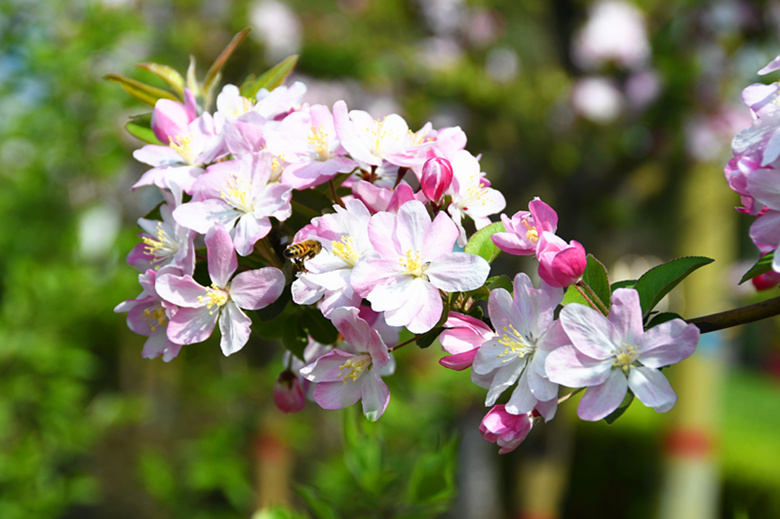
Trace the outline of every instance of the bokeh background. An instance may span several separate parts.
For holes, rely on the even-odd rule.
[[[400,112],[414,129],[431,120],[436,127],[461,125],[493,184],[507,195],[509,215],[539,195],[559,212],[561,236],[579,241],[609,267],[612,281],[635,277],[651,266],[683,254],[710,255],[717,263],[692,275],[668,306],[688,318],[775,296],[736,282],[757,255],[746,237],[750,220],[731,209],[739,203],[721,175],[733,135],[751,121],[738,96],[742,88],[761,79],[755,73],[780,52],[780,7],[771,1],[397,0],[235,0],[3,0],[0,11],[0,518],[447,517],[456,518],[551,517],[679,517],[780,518],[780,352],[776,319],[704,336],[695,356],[669,372],[681,402],[664,416],[635,405],[613,426],[578,422],[570,404],[549,425],[538,427],[517,451],[503,457],[477,433],[485,395],[463,374],[438,367],[439,348],[399,350],[389,409],[378,424],[368,424],[355,409],[326,413],[312,404],[295,416],[284,415],[273,406],[270,389],[281,367],[281,346],[253,339],[240,353],[225,359],[214,342],[189,346],[171,363],[140,358],[143,338],[131,334],[113,306],[138,294],[136,274],[123,260],[136,241],[135,220],[156,203],[149,193],[128,190],[144,169],[130,154],[141,145],[122,129],[129,116],[149,111],[102,77],[113,72],[155,84],[156,79],[133,65],[151,60],[185,71],[190,53],[204,70],[237,32],[249,25],[253,30],[224,70],[224,80],[236,83],[292,54],[301,54],[295,78],[308,83],[307,101],[331,104],[340,98],[377,116]],[[494,269],[512,276],[531,265],[501,256]]]

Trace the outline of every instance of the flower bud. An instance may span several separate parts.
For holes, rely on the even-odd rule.
[[[538,275],[550,285],[556,287],[567,287],[581,278],[587,265],[586,253],[581,244],[573,240],[569,244],[559,237],[549,232],[544,232],[540,238],[537,250],[537,258],[539,262]]]
[[[504,405],[495,405],[484,417],[480,426],[480,430],[485,440],[492,443],[497,443],[501,448],[498,454],[505,454],[514,450],[526,437],[530,431],[533,425],[533,412],[518,415],[514,415],[507,412]]]
[[[435,203],[440,201],[445,191],[451,184],[453,177],[453,171],[450,162],[446,159],[438,157],[434,157],[425,162],[422,169],[421,187],[423,192],[428,199]]]
[[[751,279],[751,281],[757,291],[762,291],[771,289],[777,287],[780,282],[780,273],[774,271],[770,271],[755,277]]]
[[[274,384],[273,393],[274,402],[278,409],[285,413],[291,413],[300,411],[304,408],[306,401],[300,378],[297,374],[291,372],[285,369],[279,376]]]

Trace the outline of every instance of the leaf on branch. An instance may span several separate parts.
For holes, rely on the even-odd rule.
[[[210,98],[210,93],[215,86],[219,79],[221,70],[236,48],[241,43],[251,30],[251,28],[247,27],[234,36],[231,41],[215,60],[207,72],[203,84],[203,88],[207,98]]]
[[[141,63],[135,66],[148,71],[162,79],[172,87],[176,92],[180,99],[184,100],[184,79],[178,71],[168,66],[149,62],[151,63]]]
[[[710,258],[695,256],[688,256],[674,259],[670,261],[652,268],[644,274],[637,280],[636,287],[639,294],[643,316],[646,318],[651,310],[657,305],[660,300],[682,281],[686,277],[699,268],[714,261]]]
[[[445,328],[441,326],[438,326],[427,332],[416,339],[416,343],[420,349],[424,349],[429,347],[438,337],[444,330]]]
[[[616,410],[606,417],[604,419],[605,422],[610,425],[614,423],[616,420],[622,416],[634,400],[634,395],[632,391],[628,390],[627,394],[621,403]]]
[[[675,319],[683,319],[679,314],[672,312],[663,312],[652,316],[647,324],[646,329],[650,330],[649,329],[653,327],[668,321]]]
[[[502,222],[495,222],[485,227],[474,234],[469,240],[464,249],[465,253],[473,254],[481,257],[490,263],[496,258],[501,251],[493,242],[491,238],[492,235],[499,232],[506,232]]]
[[[305,328],[309,335],[316,341],[322,344],[331,344],[335,343],[338,337],[338,331],[333,325],[331,321],[324,317],[320,311],[313,307],[305,307],[301,313],[302,320],[305,324]]]
[[[165,90],[148,85],[139,81],[115,74],[105,74],[104,79],[120,84],[121,87],[133,97],[143,103],[153,107],[159,99],[168,99],[178,101],[175,95]]]
[[[151,113],[131,117],[130,121],[126,123],[125,128],[131,135],[148,144],[163,145],[157,138],[151,128]]]
[[[272,90],[283,83],[291,72],[292,72],[297,64],[299,57],[298,55],[292,55],[282,61],[264,73],[256,79],[251,79],[246,81],[241,85],[240,90],[241,95],[248,98],[254,99],[257,93],[261,89]]]
[[[486,283],[489,290],[491,291],[500,288],[507,290],[511,294],[513,294],[513,283],[511,279],[507,276],[502,274],[503,275],[494,276],[488,279]]]
[[[771,271],[774,255],[774,251],[773,251],[761,257],[743,276],[739,282],[741,284],[760,275]]]

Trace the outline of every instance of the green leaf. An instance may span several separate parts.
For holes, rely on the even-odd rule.
[[[774,251],[773,251],[761,257],[743,276],[739,282],[741,284],[760,275],[768,272],[772,270],[772,266],[774,254]]]
[[[634,400],[634,395],[629,389],[626,395],[621,403],[616,410],[606,417],[604,419],[605,422],[610,425],[614,423],[616,420],[622,416]]]
[[[434,452],[428,453],[418,459],[409,477],[407,489],[407,502],[416,505],[435,505],[445,507],[453,497],[456,491],[455,480],[455,471],[457,455],[457,442],[452,438],[442,447]]]
[[[588,254],[587,259],[587,265],[582,278],[583,282],[587,284],[601,301],[608,309],[610,305],[611,293],[607,271],[603,264],[596,259],[593,255]]]
[[[675,319],[683,319],[679,314],[672,312],[663,312],[655,315],[651,317],[645,328],[648,330],[653,327],[668,321]]]
[[[298,314],[292,314],[283,319],[282,337],[282,341],[285,347],[294,355],[300,359],[304,359],[303,352],[308,343],[308,337],[304,328],[299,318]]]
[[[221,70],[225,64],[237,47],[245,38],[252,29],[248,26],[233,37],[233,38],[216,59],[208,70],[204,79],[203,88],[206,98],[210,99],[211,93],[218,82],[221,74]]]
[[[714,261],[710,258],[695,256],[677,258],[652,268],[640,277],[637,282],[636,288],[639,293],[643,316],[647,317],[650,311],[657,305],[659,301],[686,277],[695,270]]]
[[[490,291],[500,288],[507,290],[511,294],[509,295],[513,294],[513,281],[507,276],[502,274],[497,276],[492,277],[487,280],[487,286]]]
[[[330,503],[325,502],[314,488],[310,486],[298,485],[296,490],[314,515],[318,519],[341,519],[341,517]]]
[[[429,347],[438,337],[444,330],[445,328],[441,326],[438,326],[427,332],[419,337],[415,341],[419,348],[424,349]]]
[[[327,208],[331,213],[333,204],[331,200],[321,192],[314,189],[304,189],[306,190],[293,191],[291,202],[293,213],[284,223],[286,227],[292,234],[306,225],[315,217],[321,216]]]
[[[298,55],[292,55],[282,61],[264,73],[256,79],[245,82],[240,88],[241,95],[248,98],[254,99],[257,93],[260,89],[264,88],[270,91],[283,83],[287,77],[294,69],[297,64],[299,57]]]
[[[469,240],[464,249],[465,253],[473,254],[481,257],[490,263],[496,258],[501,251],[493,242],[491,238],[492,235],[499,232],[505,232],[504,226],[502,222],[496,222],[485,227],[473,235]]]
[[[171,86],[182,100],[184,99],[184,94],[183,90],[184,86],[184,79],[178,71],[168,66],[149,62],[151,63],[143,63],[136,65],[138,67],[148,71],[162,79]]]
[[[157,138],[151,128],[151,113],[131,117],[131,120],[125,125],[125,129],[132,135],[142,141],[149,144],[159,145],[163,144]]]
[[[331,344],[335,343],[338,337],[338,331],[333,325],[331,321],[324,317],[320,311],[313,307],[303,307],[301,314],[302,319],[305,324],[304,327],[312,338],[316,341],[322,344]]]
[[[157,101],[162,98],[177,101],[177,97],[169,92],[126,77],[115,74],[106,74],[104,79],[117,83],[134,98],[150,106],[154,107]]]
[[[590,254],[587,257],[587,263],[586,268],[583,274],[582,281],[590,287],[605,307],[609,308],[610,304],[611,292],[607,275],[607,271],[603,264],[598,261],[595,257]],[[591,307],[590,303],[582,294],[575,285],[570,285],[567,290],[562,301],[563,306],[574,303],[581,304]],[[591,298],[591,293],[587,295]]]
[[[637,280],[623,280],[612,283],[610,288],[613,291],[619,288],[635,288],[636,286]]]

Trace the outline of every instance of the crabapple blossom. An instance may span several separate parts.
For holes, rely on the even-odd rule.
[[[539,239],[537,250],[537,258],[539,262],[538,274],[545,281],[554,287],[565,287],[572,284],[582,277],[587,264],[587,260],[585,251],[581,244],[574,240],[568,243],[551,232],[543,232]]]
[[[482,321],[476,318],[456,312],[450,312],[447,319],[443,325],[445,329],[439,336],[439,341],[444,351],[451,354],[440,359],[439,363],[443,366],[458,371],[471,367],[480,346],[488,340],[496,336],[495,332]]]
[[[182,190],[190,195],[193,183],[205,171],[205,167],[224,155],[224,139],[210,114],[204,113],[189,123],[185,130],[175,136],[169,137],[167,145],[147,145],[133,152],[133,156],[139,161],[152,166],[134,185],[133,188],[149,185],[154,185],[162,189],[167,189],[180,196]]]
[[[359,310],[355,308],[339,308],[332,313],[332,322],[344,338],[345,343],[339,348],[332,350],[300,370],[300,374],[309,381],[316,383],[313,396],[316,402],[324,409],[339,409],[348,407],[362,399],[363,414],[372,421],[376,421],[384,412],[390,399],[389,391],[381,376],[392,374],[394,364],[387,347],[379,335],[366,321],[359,317]]]
[[[180,276],[168,274],[158,276],[154,287],[164,300],[180,307],[170,320],[167,333],[170,340],[176,343],[188,344],[201,342],[209,338],[218,321],[222,337],[220,344],[223,354],[227,356],[240,350],[249,339],[251,319],[241,309],[256,310],[267,306],[278,298],[284,288],[284,276],[280,270],[270,267],[242,272],[233,277],[238,265],[236,255],[228,232],[221,225],[215,225],[208,232],[205,239],[208,258],[208,270],[212,283],[210,287],[203,287],[189,275]]]
[[[128,312],[127,321],[128,327],[135,333],[148,337],[141,354],[145,358],[154,358],[162,355],[163,361],[168,362],[177,356],[183,346],[172,341],[167,336],[167,326],[171,317],[178,310],[175,306],[163,300],[155,289],[155,283],[158,272],[152,268],[139,275],[139,282],[143,290],[137,298],[125,301],[115,307],[114,313]],[[161,273],[181,274],[178,269],[169,266],[161,269]]]
[[[192,274],[195,266],[195,249],[193,244],[195,232],[177,224],[173,218],[171,204],[162,204],[159,209],[162,221],[149,220],[141,217],[137,223],[145,232],[140,234],[142,242],[132,249],[127,258],[127,263],[142,271],[151,268],[157,270],[169,265],[181,269],[184,274]],[[171,201],[172,197],[166,196]]]
[[[506,454],[516,449],[524,440],[532,428],[534,421],[532,413],[514,414],[508,412],[504,405],[495,405],[485,416],[480,425],[480,430],[484,439],[489,442],[498,444],[500,448],[499,454]]]
[[[315,105],[290,114],[266,137],[267,149],[275,155],[282,156],[288,164],[282,174],[282,182],[296,189],[304,189],[325,183],[339,173],[347,173],[357,168],[357,162],[345,156],[346,152],[337,137],[332,115],[325,105]]]
[[[168,99],[159,99],[156,103],[151,118],[151,128],[159,141],[163,143],[170,142],[170,139],[174,138],[187,132],[189,124],[197,118],[197,107],[195,97],[193,93],[190,89],[184,89],[185,104]]]
[[[550,206],[536,196],[529,204],[529,211],[520,211],[514,214],[511,219],[502,213],[501,218],[506,231],[493,234],[491,238],[496,246],[503,251],[515,255],[528,255],[536,253],[539,236],[544,232],[556,233],[558,219],[557,214]]]
[[[444,212],[440,212],[432,222],[422,202],[412,200],[402,205],[396,215],[383,211],[372,216],[368,226],[368,235],[375,252],[356,265],[352,273],[351,281],[354,291],[369,301],[373,310],[384,312],[387,324],[394,326],[405,326],[414,333],[423,333],[433,328],[441,316],[443,307],[439,290],[447,292],[456,292],[473,290],[483,285],[491,267],[483,258],[470,254],[451,251],[458,237],[458,229]]]
[[[301,82],[294,82],[291,86],[281,85],[270,91],[264,88],[259,90],[254,99],[248,98],[241,95],[238,87],[230,84],[224,86],[216,100],[217,114],[229,121],[250,118],[256,113],[266,120],[271,120],[289,113],[299,108],[306,91],[306,85]]]
[[[488,308],[491,321],[498,333],[480,346],[472,366],[472,374],[483,378],[474,377],[474,382],[488,389],[485,405],[493,405],[504,391],[516,383],[516,387],[506,405],[507,412],[517,415],[527,413],[538,407],[547,421],[552,419],[557,408],[558,384],[549,380],[545,370],[545,361],[550,352],[570,342],[554,317],[554,310],[563,300],[563,290],[542,281],[540,289],[536,289],[525,272],[515,276],[513,295],[501,288],[493,290],[489,295]]]
[[[551,382],[576,388],[587,387],[578,407],[578,416],[582,419],[596,422],[618,409],[629,388],[642,403],[658,412],[666,412],[676,404],[677,397],[659,368],[679,362],[694,352],[700,333],[698,327],[676,318],[644,331],[639,295],[635,289],[616,289],[612,294],[609,317],[605,317],[599,312],[581,304],[568,304],[560,312],[560,322],[572,344],[555,349],[546,357],[546,371]]]
[[[271,168],[267,162],[250,156],[246,156],[239,160],[226,161],[210,166],[205,174],[193,185],[194,200],[177,207],[173,212],[173,216],[179,224],[204,234],[215,224],[220,224],[229,229],[237,252],[242,256],[247,256],[252,252],[254,244],[269,233],[271,229],[270,216],[282,221],[291,215],[291,187],[283,184],[269,183]]]
[[[445,192],[452,182],[453,176],[453,170],[450,162],[446,159],[437,157],[426,160],[422,168],[421,188],[427,199],[438,204]]]
[[[322,298],[321,309],[325,316],[329,317],[333,310],[340,307],[359,307],[362,298],[353,291],[351,280],[354,268],[361,259],[373,250],[368,237],[368,225],[371,215],[362,202],[355,199],[345,201],[345,207],[334,205],[335,214],[327,214],[314,219],[312,232],[306,234],[305,239],[317,239],[323,246],[323,250],[313,258],[306,260],[306,272],[299,273],[292,285],[292,297],[295,304],[313,304]]]
[[[468,216],[473,220],[478,230],[490,224],[489,215],[498,213],[506,207],[505,197],[498,191],[490,187],[489,183],[484,177],[477,159],[466,150],[461,150],[450,157],[453,174],[453,180],[448,191],[452,198],[452,203],[446,208],[459,230],[458,245],[462,247],[466,245],[467,241],[466,233],[462,223],[463,216]]]
[[[391,114],[380,120],[375,120],[366,112],[359,110],[348,111],[345,101],[337,101],[333,107],[333,113],[335,128],[341,143],[352,158],[370,166],[381,166],[383,161],[393,154],[403,149],[409,130],[407,123],[403,118],[396,114]]]

